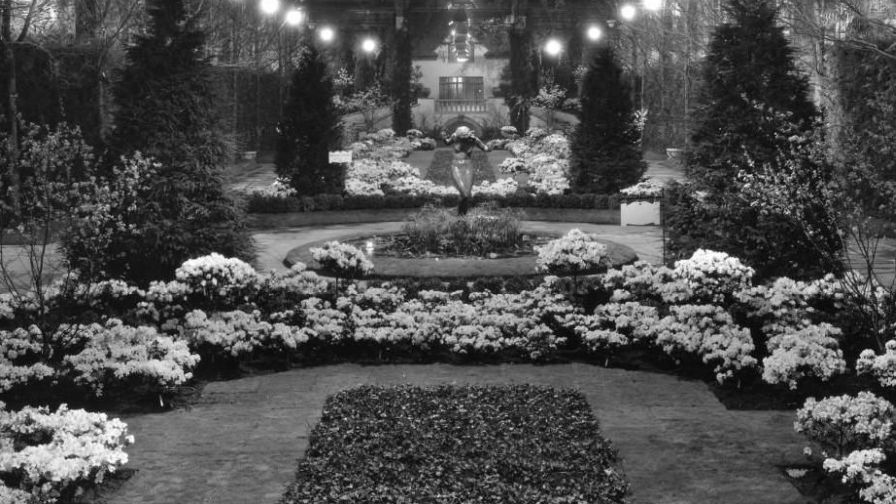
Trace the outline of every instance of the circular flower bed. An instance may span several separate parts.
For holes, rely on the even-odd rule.
[[[452,257],[436,256],[411,258],[380,255],[376,253],[376,243],[368,256],[375,266],[371,277],[378,278],[422,277],[451,278],[475,277],[530,276],[542,274],[536,271],[537,256],[535,252],[508,257]],[[638,259],[636,253],[628,246],[605,240],[597,240],[607,247],[608,266],[612,268],[634,263]],[[311,249],[322,246],[324,242],[313,242],[290,250],[283,262],[288,268],[300,262],[309,265],[309,269],[323,272],[311,255]],[[336,238],[341,242],[354,244],[366,252],[365,246],[370,237],[363,234],[356,234]]]

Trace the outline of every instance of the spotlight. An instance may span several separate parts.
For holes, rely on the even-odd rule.
[[[371,38],[367,38],[363,40],[361,47],[364,52],[369,53],[374,53],[377,49],[377,42]]]
[[[637,11],[636,7],[631,4],[624,4],[620,9],[620,15],[624,21],[632,21],[636,17]]]
[[[266,14],[271,15],[275,14],[280,8],[280,0],[260,0],[259,7],[262,12]]]
[[[602,36],[602,31],[600,27],[596,25],[591,25],[587,30],[586,35],[590,41],[595,41],[599,40]]]
[[[335,37],[335,32],[331,27],[325,26],[320,29],[318,34],[321,41],[328,43],[333,41]]]
[[[545,45],[545,50],[548,55],[553,56],[558,56],[562,52],[563,48],[561,42],[556,39],[549,39]]]
[[[294,27],[298,26],[303,23],[305,18],[305,14],[302,10],[298,9],[291,9],[286,15],[285,20],[286,24]]]
[[[663,0],[643,0],[643,5],[646,10],[653,11],[660,11],[663,6]]]

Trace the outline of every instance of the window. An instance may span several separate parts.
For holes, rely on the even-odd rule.
[[[484,100],[484,81],[483,77],[440,77],[439,88],[439,99],[444,100],[454,100],[477,101]]]

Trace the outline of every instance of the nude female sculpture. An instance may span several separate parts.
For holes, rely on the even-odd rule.
[[[454,157],[451,170],[452,179],[455,186],[461,194],[461,198],[458,208],[458,215],[465,215],[469,209],[471,196],[473,171],[472,158],[473,149],[477,147],[485,152],[489,151],[488,147],[479,139],[475,135],[468,127],[461,126],[449,137],[443,132],[445,143],[454,147]]]

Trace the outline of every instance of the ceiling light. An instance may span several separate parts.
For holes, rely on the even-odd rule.
[[[549,39],[545,45],[545,50],[548,55],[553,56],[557,56],[562,52],[563,48],[561,42],[556,39]]]
[[[280,8],[280,0],[260,0],[259,7],[262,12],[266,14],[271,15],[275,14]]]

